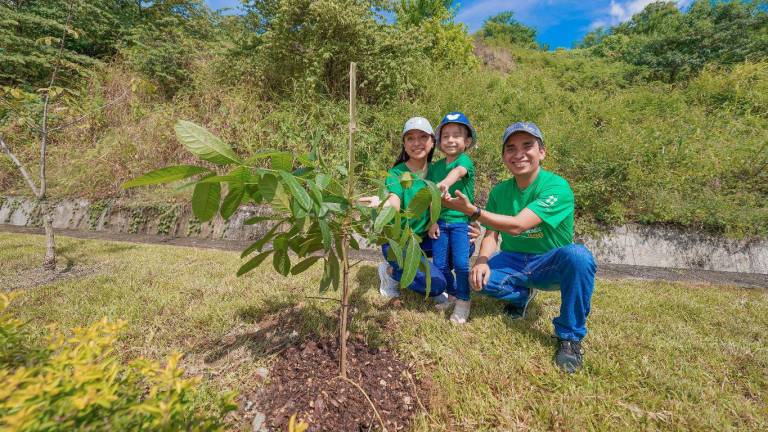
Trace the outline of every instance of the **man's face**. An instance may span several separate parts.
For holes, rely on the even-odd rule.
[[[434,143],[431,135],[419,130],[411,130],[406,133],[403,140],[403,144],[406,152],[410,158],[418,160],[426,159],[430,151],[432,150]]]
[[[531,174],[536,172],[540,166],[540,161],[544,159],[546,154],[545,149],[539,145],[538,140],[533,136],[525,132],[516,132],[508,138],[505,144],[502,157],[507,168],[514,176]]]
[[[456,156],[462,153],[471,142],[471,138],[467,136],[467,129],[462,125],[454,123],[448,123],[441,128],[440,139],[440,149],[448,156]]]

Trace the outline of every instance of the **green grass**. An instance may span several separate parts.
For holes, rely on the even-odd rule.
[[[386,309],[377,294],[377,275],[371,262],[355,266],[352,333],[363,333],[370,343],[391,345],[430,382],[430,413],[417,418],[414,431],[534,430],[766,430],[768,426],[768,351],[764,334],[768,324],[768,291],[661,282],[597,280],[589,323],[584,372],[570,376],[560,373],[551,362],[554,349],[551,320],[558,312],[559,296],[543,292],[535,301],[529,317],[516,323],[500,315],[499,302],[475,296],[470,324],[457,328],[414,295],[404,294],[405,307],[398,310]],[[11,310],[41,332],[45,324],[54,323],[64,328],[86,325],[103,317],[128,321],[118,349],[127,358],[142,355],[157,359],[174,350],[186,352],[185,363],[191,373],[202,375],[212,391],[252,385],[245,379],[253,368],[266,365],[274,358],[269,347],[296,329],[300,338],[335,333],[336,302],[311,299],[321,276],[319,267],[298,277],[283,278],[266,265],[239,279],[234,276],[240,261],[236,253],[209,250],[74,239],[59,236],[61,263],[70,263],[69,276],[46,284],[21,288]],[[0,233],[0,287],[34,282],[34,268],[42,259],[44,242],[41,236]]]

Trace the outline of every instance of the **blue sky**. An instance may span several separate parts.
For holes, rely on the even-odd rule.
[[[517,20],[537,30],[537,39],[540,43],[549,45],[550,49],[561,47],[569,48],[589,31],[600,26],[612,26],[627,20],[655,0],[462,0],[453,3],[457,10],[456,21],[465,23],[471,32],[478,30],[486,18],[506,10],[513,11]],[[237,8],[240,4],[240,0],[206,0],[207,4],[214,9],[228,7]],[[677,0],[678,6],[685,9],[693,0]]]

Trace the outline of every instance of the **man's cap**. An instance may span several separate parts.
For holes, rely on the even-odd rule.
[[[543,134],[536,124],[532,122],[516,122],[507,127],[504,133],[502,140],[502,145],[503,147],[507,140],[512,134],[519,132],[525,132],[531,135],[540,139],[543,144],[544,141]]]
[[[440,144],[440,136],[442,127],[447,124],[451,123],[455,123],[463,125],[467,127],[470,131],[472,142],[466,149],[467,150],[476,144],[477,140],[477,135],[475,130],[471,124],[469,120],[464,113],[460,112],[450,112],[444,116],[442,120],[438,126],[435,135],[438,148]]]
[[[434,132],[432,127],[430,123],[426,118],[422,117],[413,117],[408,119],[404,125],[401,140],[403,139],[406,133],[412,130],[419,130],[429,134],[434,138]]]

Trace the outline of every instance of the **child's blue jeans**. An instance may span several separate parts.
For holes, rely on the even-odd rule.
[[[442,294],[445,292],[447,284],[443,274],[430,260],[425,260],[430,267],[430,274],[431,284],[429,296],[434,297]],[[426,274],[419,269],[412,283],[407,287],[413,291],[423,295],[426,293]],[[398,264],[396,260],[389,260],[387,256],[389,248],[389,243],[382,245],[382,251],[385,258],[393,269],[392,278],[400,282],[403,271]],[[422,241],[420,245],[422,250],[430,257],[432,249],[432,240],[427,236]]]
[[[440,231],[439,237],[432,241],[433,263],[442,272],[447,283],[446,292],[458,299],[468,301],[470,298],[469,275],[470,242],[468,232],[468,222],[446,222],[439,219],[438,224]],[[455,280],[451,269],[455,270]]]
[[[489,259],[488,264],[491,270],[488,282],[480,293],[501,299],[521,307],[525,305],[531,288],[552,291],[557,290],[561,292],[560,315],[553,320],[556,335],[559,339],[578,341],[586,336],[586,320],[589,313],[596,269],[596,264],[591,253],[583,244],[572,244],[541,254],[531,254],[502,251]]]

